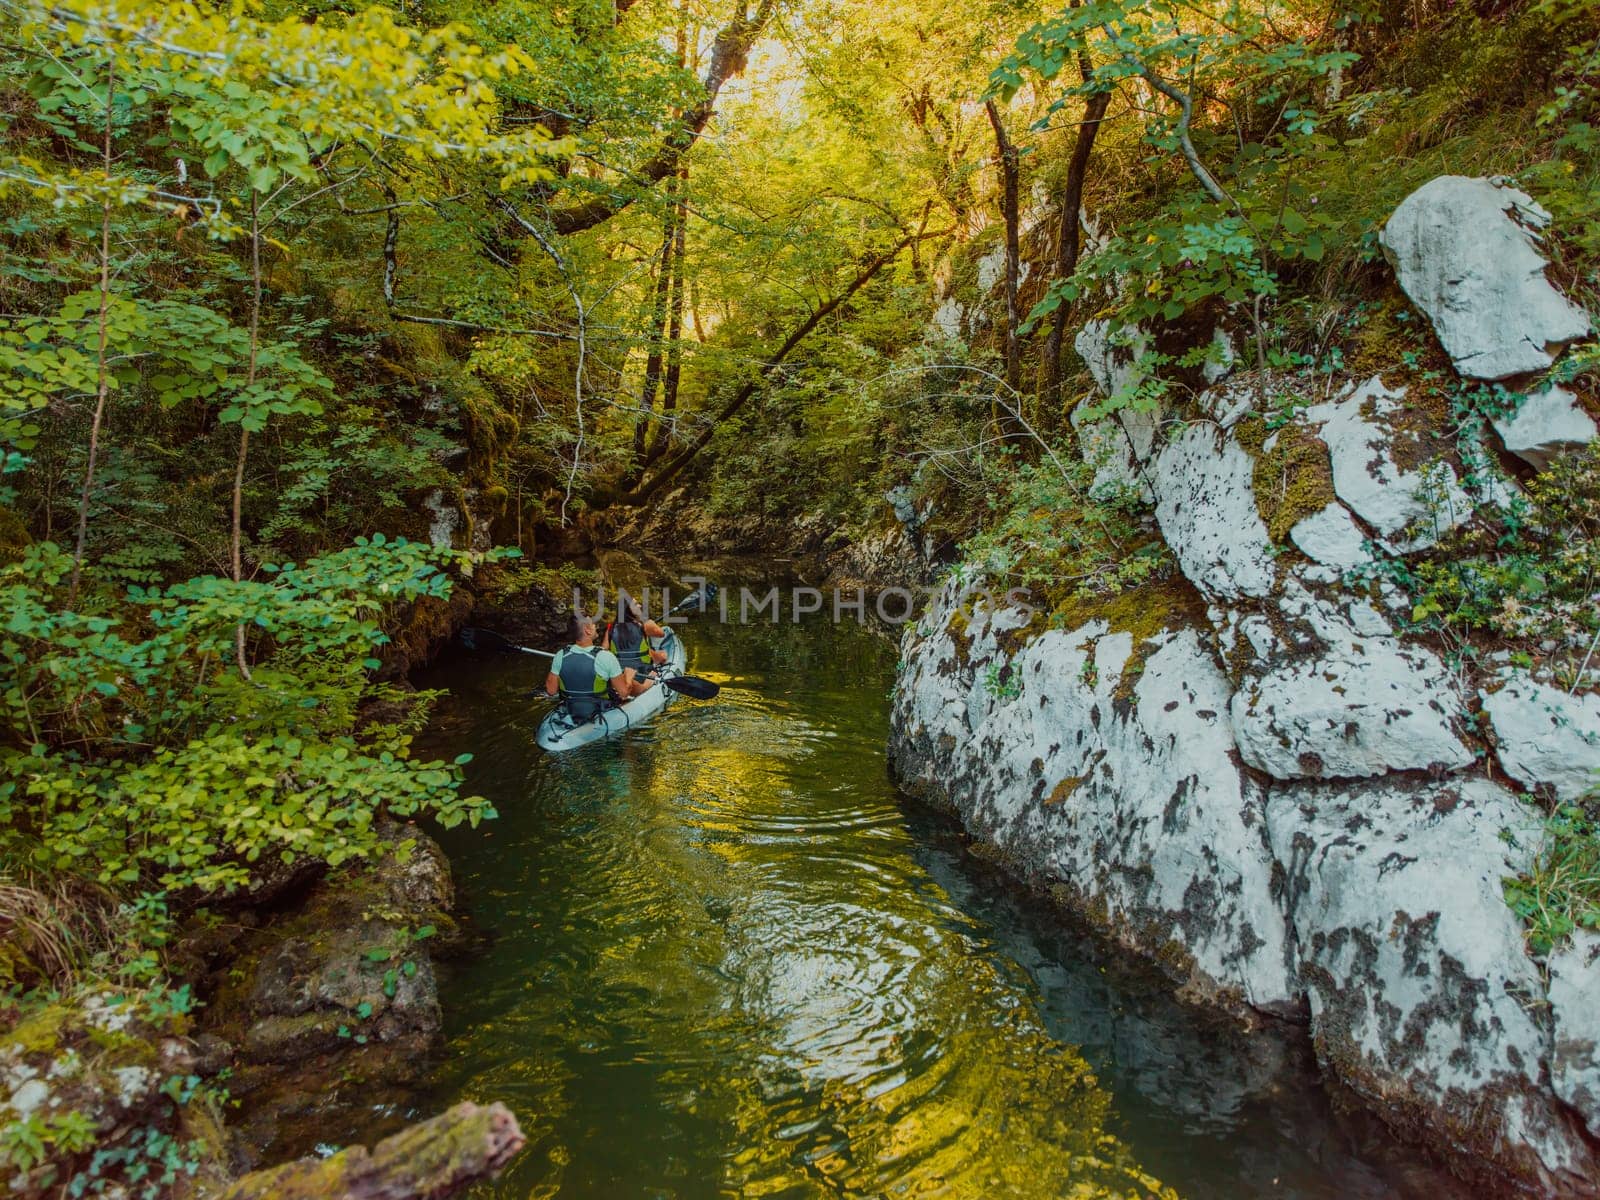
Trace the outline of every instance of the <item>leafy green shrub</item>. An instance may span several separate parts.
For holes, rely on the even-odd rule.
[[[1562,944],[1576,928],[1600,929],[1600,828],[1582,805],[1567,805],[1545,820],[1545,838],[1527,872],[1504,882],[1505,902],[1526,922],[1528,945],[1535,954],[1544,955]]]
[[[19,562],[0,568],[0,715],[10,744],[0,748],[0,854],[107,883],[153,882],[166,889],[217,890],[247,884],[263,855],[289,863],[309,857],[335,864],[373,852],[380,810],[404,817],[427,813],[448,826],[493,815],[486,800],[459,796],[461,763],[412,761],[410,742],[431,698],[370,683],[374,649],[386,642],[379,621],[395,604],[450,592],[443,564],[470,565],[473,556],[375,535],[347,549],[275,568],[264,583],[202,576],[167,588],[93,589],[75,609],[64,602],[71,557],[49,542],[30,547]],[[236,627],[251,629],[260,654],[248,678],[229,668]],[[358,705],[380,699],[397,719],[357,727]]]
[[[1144,507],[1136,488],[1125,487],[1091,493],[1095,469],[1075,458],[1066,463],[1052,457],[1042,463],[1010,466],[1008,456],[979,465],[992,474],[991,522],[961,544],[961,559],[966,568],[1006,588],[1025,588],[1047,599],[1112,595],[1136,587],[1171,566],[1172,560],[1162,541],[1152,537],[1141,516]]]
[[[1513,644],[1524,655],[1547,653],[1551,641],[1573,670],[1600,629],[1600,613],[1592,600],[1600,574],[1600,444],[1560,456],[1528,484],[1526,499],[1512,503],[1495,537],[1470,532],[1446,541],[1422,560],[1409,565],[1391,563],[1390,570],[1412,597],[1414,627],[1459,639],[1482,636]]]

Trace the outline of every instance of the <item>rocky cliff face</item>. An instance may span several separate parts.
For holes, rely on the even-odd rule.
[[[1261,419],[1285,382],[1251,376],[1219,381],[1185,414],[1117,414],[1081,442],[1116,477],[1138,479],[1182,574],[1119,598],[1073,628],[1052,628],[1028,609],[976,605],[955,582],[905,638],[891,752],[903,784],[953,811],[1013,865],[1136,953],[1162,963],[1184,995],[1248,1016],[1271,1012],[1307,1020],[1321,1069],[1407,1137],[1430,1144],[1486,1187],[1600,1197],[1600,939],[1585,933],[1536,963],[1502,891],[1540,846],[1539,812],[1520,793],[1571,800],[1591,786],[1600,758],[1600,670],[1571,693],[1504,661],[1473,669],[1407,633],[1408,600],[1390,584],[1356,576],[1377,548],[1401,557],[1426,550],[1518,491],[1491,448],[1472,476],[1432,449],[1451,439],[1442,419],[1378,375],[1307,397],[1290,419]],[[1463,376],[1517,381],[1531,398],[1495,428],[1504,450],[1534,464],[1595,437],[1595,423],[1573,394],[1529,380],[1589,329],[1589,319],[1546,281],[1536,235],[1547,219],[1528,197],[1491,181],[1442,178],[1419,190],[1398,209],[1382,237],[1401,286],[1430,320]],[[1079,348],[1108,393],[1128,353],[1089,329]]]

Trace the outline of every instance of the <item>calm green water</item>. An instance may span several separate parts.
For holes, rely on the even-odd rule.
[[[526,658],[460,658],[417,681],[452,689],[428,737],[433,749],[475,752],[468,779],[502,814],[482,832],[445,839],[469,908],[491,945],[446,980],[447,1049],[421,1110],[466,1098],[507,1101],[529,1135],[529,1147],[483,1196],[589,1198],[1002,1196],[1373,1197],[1400,1194],[1329,1120],[1319,1094],[1292,1046],[1260,1037],[1243,1043],[1208,1030],[1098,959],[1095,951],[964,853],[952,828],[896,795],[883,760],[895,649],[880,635],[828,625],[733,627],[702,620],[685,627],[691,670],[725,685],[717,702],[676,701],[651,728],[563,757],[546,756],[532,742],[544,705],[528,695],[540,673]]]

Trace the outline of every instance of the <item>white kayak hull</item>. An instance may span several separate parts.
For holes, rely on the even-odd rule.
[[[568,716],[565,705],[559,705],[541,722],[536,735],[537,744],[548,752],[557,753],[573,750],[592,743],[617,737],[650,721],[677,698],[677,694],[662,684],[661,679],[683,674],[686,664],[686,652],[681,639],[675,632],[669,631],[670,639],[665,648],[669,659],[658,672],[656,684],[643,694],[618,707],[609,709],[590,720],[576,723]]]

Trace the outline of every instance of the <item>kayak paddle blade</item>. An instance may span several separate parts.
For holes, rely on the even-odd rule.
[[[677,615],[688,611],[692,608],[704,612],[717,597],[719,590],[717,585],[708,583],[686,597],[671,609],[671,615]]]
[[[670,690],[694,699],[707,700],[715,698],[720,693],[720,685],[704,678],[693,676],[681,675],[667,678],[661,682]]]

